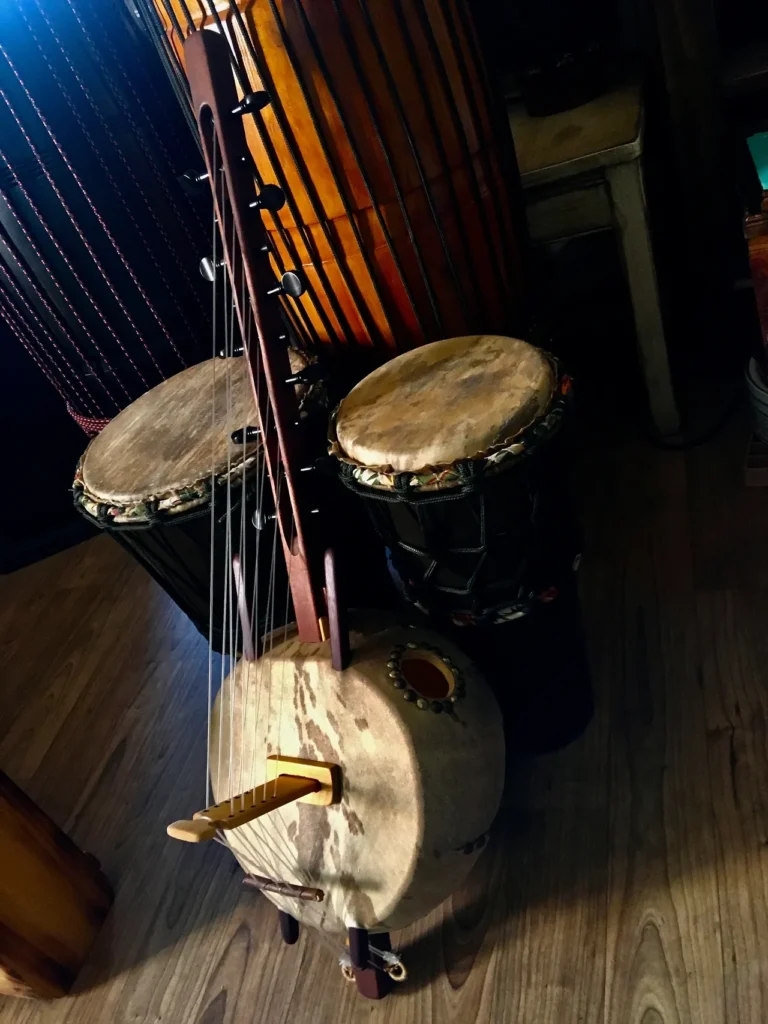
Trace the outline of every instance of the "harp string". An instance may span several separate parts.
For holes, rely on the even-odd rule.
[[[239,551],[241,572],[241,584],[244,595],[247,595],[247,573],[248,569],[247,554],[247,507],[246,466],[245,466],[249,403],[247,392],[249,385],[247,378],[247,361],[251,350],[245,336],[250,334],[250,316],[247,320],[246,330],[242,332],[242,346],[244,363],[241,363],[244,379],[240,382],[243,389],[243,467],[241,479],[240,510],[240,547]],[[241,717],[240,734],[242,745],[246,734],[248,690],[248,677],[250,669],[250,661],[240,668],[239,677],[241,681],[240,689]],[[243,769],[246,752],[241,748],[240,765],[240,774],[238,790],[241,795],[241,809],[245,808],[245,791],[243,781]],[[245,275],[243,272],[241,282],[240,307],[243,311],[246,307]],[[243,660],[248,647],[245,635],[246,623],[243,621]],[[251,617],[249,642],[252,647],[255,642],[252,617]],[[252,605],[248,616],[254,614]],[[246,678],[242,679],[244,670]]]
[[[261,707],[262,680],[264,669],[264,643],[262,635],[261,623],[263,617],[266,629],[267,618],[261,600],[261,589],[259,585],[262,538],[266,524],[265,507],[265,493],[267,482],[267,465],[263,447],[271,426],[271,406],[268,402],[265,420],[262,425],[264,433],[262,437],[261,457],[257,487],[257,515],[261,518],[256,537],[256,550],[253,586],[252,613],[261,650],[259,659],[253,669],[255,680],[254,686],[248,688],[254,690],[255,708],[250,767],[248,775],[253,793],[253,799],[256,800],[256,735]],[[259,371],[256,378],[257,388],[257,400],[260,396],[261,382],[261,374]],[[261,368],[260,360],[261,356],[257,340],[256,345],[257,370]],[[248,325],[248,333],[250,334],[251,320],[249,316]],[[250,679],[250,669],[246,674]]]
[[[275,643],[275,606],[276,590],[275,581],[277,546],[279,530],[276,526],[273,532],[269,584],[269,657],[263,658],[266,665],[267,712],[265,718],[264,765],[263,777],[264,781],[262,800],[266,800],[267,776],[269,749],[269,733],[271,721],[272,684],[273,664],[272,659]],[[275,500],[277,509],[280,508],[282,484],[282,474],[278,468]]]
[[[209,592],[208,677],[207,682],[207,724],[206,751],[205,806],[209,806],[214,802],[211,798],[211,765],[210,761],[212,712],[213,708],[213,637],[215,608],[214,603],[215,544],[216,536],[216,509],[215,505],[216,487],[215,461],[216,447],[216,370],[217,348],[217,265],[218,261],[216,212],[214,203],[212,218],[212,253],[213,273],[211,318],[212,322],[211,395],[211,426],[210,537]],[[214,131],[212,142],[212,167],[216,167],[218,163],[218,139]]]
[[[268,463],[264,453],[265,443],[274,442],[275,420],[271,402],[266,401],[255,468],[256,509],[262,520],[253,542],[253,581],[248,581],[246,502],[249,489],[246,480],[246,443],[234,458],[230,436],[236,428],[247,429],[251,404],[245,399],[242,415],[237,414],[236,401],[245,396],[239,386],[249,384],[236,377],[234,351],[239,333],[245,357],[253,368],[257,407],[261,411],[263,364],[235,219],[230,206],[226,178],[221,162],[215,125],[209,149],[218,216],[214,212],[211,247],[214,270],[212,307],[213,341],[212,405],[216,403],[217,332],[223,332],[223,349],[226,380],[217,390],[224,393],[226,412],[212,408],[214,435],[220,439],[221,419],[225,419],[226,485],[223,540],[217,533],[213,496],[215,489],[215,439],[212,445],[211,496],[211,565],[208,708],[207,803],[228,798],[233,814],[238,794],[243,804],[249,788],[254,799],[267,797],[267,771],[271,737],[276,733],[279,753],[284,709],[285,663],[275,672],[271,659],[277,645],[286,640],[289,632],[290,588],[278,602],[280,523],[275,513],[270,550],[263,550],[262,536],[266,520]],[[238,552],[244,583],[252,582],[252,593],[249,611],[253,632],[263,637],[258,662],[236,666],[241,629],[233,571],[234,552]],[[270,859],[291,877],[304,874],[288,855],[284,824],[277,820],[268,822],[268,832],[272,833]],[[219,713],[214,736],[213,625],[220,617],[222,648],[219,685]],[[287,481],[281,446],[274,445],[274,509],[280,509]],[[217,539],[223,546],[224,571],[220,615],[215,607],[214,573],[222,552],[212,553]],[[212,738],[217,748],[217,793],[210,794]],[[284,536],[290,550],[296,539],[296,524],[291,510]],[[261,728],[263,735],[264,772],[258,776]],[[235,535],[234,514],[239,507],[240,521]],[[223,742],[228,738],[230,747],[226,758]],[[250,772],[245,764],[250,743]],[[232,480],[238,468],[242,475],[239,481]],[[259,570],[268,558],[268,573]],[[248,728],[255,701],[252,731]],[[248,372],[241,361],[237,372]],[[272,695],[279,681],[279,694]]]
[[[234,801],[237,794],[234,783],[235,761],[235,745],[234,741],[235,711],[237,696],[236,664],[240,641],[240,622],[234,576],[235,539],[234,530],[234,517],[237,505],[233,476],[231,471],[228,475],[228,488],[230,492],[230,513],[227,526],[230,540],[229,566],[229,661],[228,668],[230,721],[229,725],[230,745],[229,783],[232,804],[231,810],[234,814]],[[228,449],[231,458],[233,447],[231,432],[237,429],[239,424],[236,420],[235,389],[236,294],[235,290],[238,277],[238,251],[236,242],[234,215],[230,222],[230,236],[229,249],[232,261],[229,301],[224,310],[228,320],[229,347],[228,352],[228,400],[229,404]],[[240,454],[240,472],[245,475],[245,437]],[[238,556],[242,559],[242,552],[238,546]],[[225,187],[222,173],[222,190]]]
[[[219,788],[223,789],[223,721],[226,710],[224,700],[226,693],[226,641],[227,635],[228,591],[231,574],[231,567],[228,560],[229,548],[230,499],[231,495],[227,473],[225,475],[226,485],[225,508],[225,523],[222,584],[221,639],[222,654],[220,664],[218,734],[217,741],[218,763],[217,777]],[[213,188],[218,190],[222,181],[221,191],[220,224],[222,243],[226,242],[226,207],[223,203],[223,174],[217,163],[213,167]],[[227,363],[228,349],[226,303],[228,274],[224,267],[222,285],[222,310],[224,338],[223,343],[225,374]],[[226,402],[226,387],[225,385],[224,406],[224,431],[228,429],[229,425]],[[227,445],[227,458],[229,461],[229,449]],[[224,245],[222,245],[222,257],[224,254]]]
[[[279,706],[277,724],[276,753],[279,759],[281,752],[281,742],[283,711],[283,706],[285,690],[285,674],[287,666],[287,658],[284,657],[282,662],[279,695]],[[286,588],[285,604],[283,616],[283,635],[282,640],[283,644],[287,640],[290,599],[290,588]],[[293,548],[295,537],[295,524],[292,517],[291,526],[291,534],[289,544],[289,548]],[[277,790],[277,774],[274,783],[274,793],[276,796]]]

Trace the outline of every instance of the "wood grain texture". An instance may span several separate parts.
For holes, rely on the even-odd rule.
[[[510,103],[508,111],[523,187],[528,188],[596,170],[612,164],[635,160],[642,150],[643,105],[639,82],[630,82],[575,108],[544,117],[529,116],[521,102]]]
[[[262,181],[281,185],[289,200],[277,216],[265,218],[278,268],[301,267],[310,286],[300,300],[290,303],[291,317],[300,335],[312,345],[376,345],[390,354],[457,333],[511,330],[525,297],[524,240],[518,237],[509,192],[515,185],[503,151],[512,141],[496,125],[468,5],[462,0],[376,0],[363,5],[354,0],[276,0],[270,4],[246,0],[154,0],[158,15],[183,66],[182,34],[189,35],[190,26],[217,26],[212,7],[239,55],[242,80],[270,93],[271,103],[257,118],[245,118],[248,145]]]
[[[581,467],[588,536],[582,583],[597,692],[598,714],[583,739],[559,753],[512,770],[500,826],[462,891],[426,919],[393,937],[409,969],[409,980],[379,1006],[365,1003],[341,977],[331,947],[305,929],[295,947],[281,944],[275,908],[241,886],[242,872],[220,846],[193,848],[167,840],[163,828],[180,807],[204,801],[205,646],[180,613],[125,554],[103,537],[0,581],[0,763],[82,846],[97,854],[117,889],[116,905],[72,996],[54,1004],[0,1000],[0,1024],[424,1024],[724,1024],[763,1024],[768,1016],[768,880],[768,774],[765,673],[768,656],[768,492],[743,488],[741,463],[747,430],[737,423],[724,437],[685,455],[632,446],[591,453]]]
[[[60,996],[68,992],[109,910],[112,900],[111,890],[95,859],[80,850],[4,773],[0,772],[0,945],[0,994],[48,998]]]

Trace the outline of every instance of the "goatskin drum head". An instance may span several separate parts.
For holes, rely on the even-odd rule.
[[[232,443],[231,432],[245,425],[257,425],[258,419],[246,360],[242,357],[211,359],[186,369],[158,385],[120,412],[89,445],[82,462],[82,481],[87,494],[104,502],[128,506],[173,492],[181,492],[226,471],[229,462],[242,463],[243,446]],[[245,447],[257,451],[258,442]]]
[[[474,459],[514,438],[547,412],[556,384],[556,372],[545,352],[519,339],[492,335],[472,335],[435,342],[402,354],[377,369],[356,386],[342,402],[336,415],[336,437],[342,453],[364,467],[389,467],[396,472],[417,472],[426,467],[449,465],[464,459]]]

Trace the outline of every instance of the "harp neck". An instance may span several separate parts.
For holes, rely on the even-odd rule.
[[[229,48],[223,36],[211,31],[192,32],[184,44],[185,61],[200,135],[235,306],[248,357],[258,411],[263,447],[275,503],[276,514],[287,567],[300,640],[314,642],[325,639],[327,618],[322,583],[322,548],[312,540],[308,520],[313,504],[308,475],[300,472],[310,461],[309,447],[300,420],[298,404],[289,361],[288,332],[284,323],[269,254],[268,240],[259,211],[249,208],[255,197],[251,162],[241,115],[232,113],[238,102],[230,64]]]

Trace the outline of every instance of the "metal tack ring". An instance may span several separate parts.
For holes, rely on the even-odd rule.
[[[401,692],[403,699],[407,702],[415,705],[418,710],[425,711],[430,710],[434,713],[451,712],[456,704],[465,697],[466,687],[464,678],[455,665],[451,658],[443,654],[440,648],[432,644],[410,641],[405,645],[401,644],[394,646],[387,661],[388,676],[394,688]],[[451,673],[453,685],[452,691],[447,697],[440,699],[431,699],[423,696],[407,684],[402,669],[403,656],[415,651],[423,651],[438,658],[446,670]]]

